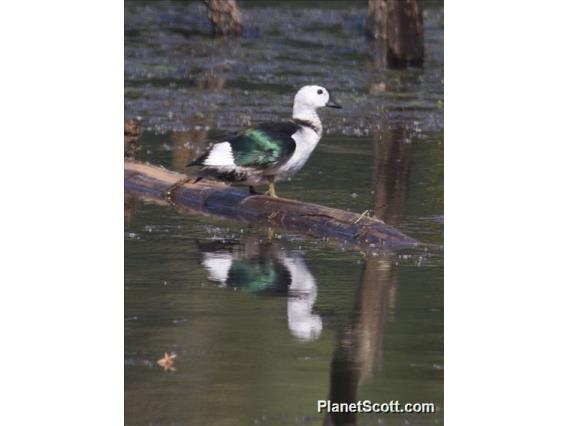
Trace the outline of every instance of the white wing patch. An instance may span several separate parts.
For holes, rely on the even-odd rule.
[[[229,142],[221,142],[223,143],[218,143],[213,146],[208,156],[203,163],[203,165],[208,166],[235,166],[234,159],[231,146]]]
[[[203,259],[202,264],[207,270],[208,274],[208,278],[212,281],[225,285],[228,278],[229,272],[232,265],[232,255],[229,253],[205,253]]]

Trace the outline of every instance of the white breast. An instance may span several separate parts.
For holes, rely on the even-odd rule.
[[[313,130],[307,127],[303,127],[291,136],[296,143],[296,148],[291,158],[285,163],[277,169],[277,180],[282,180],[297,173],[305,164],[322,137]]]

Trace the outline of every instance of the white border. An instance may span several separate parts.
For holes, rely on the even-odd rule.
[[[123,423],[123,141],[123,4],[119,1],[28,1],[22,2],[3,2],[0,7],[0,39],[2,43],[0,90],[2,133],[2,164],[0,168],[2,187],[2,250],[0,323],[2,327],[2,406],[0,424],[117,425]]]
[[[446,242],[445,317],[445,410],[447,425],[540,425],[565,423],[565,389],[568,354],[566,344],[567,308],[566,247],[567,189],[566,82],[567,5],[562,2],[465,2],[447,1],[445,9],[445,228]]]

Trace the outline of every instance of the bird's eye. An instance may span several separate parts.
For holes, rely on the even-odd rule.
[[[322,88],[321,90],[320,88],[317,92],[317,94],[320,94],[320,96],[323,92]]]

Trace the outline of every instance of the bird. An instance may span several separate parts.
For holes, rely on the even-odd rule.
[[[292,118],[286,122],[265,122],[246,129],[225,141],[214,143],[205,153],[189,163],[187,167],[197,166],[201,167],[195,182],[207,177],[212,177],[219,180],[247,185],[251,194],[257,194],[255,186],[268,184],[267,195],[276,199],[275,182],[286,180],[302,169],[322,137],[323,127],[316,110],[322,107],[342,108],[325,87],[317,85],[308,85],[301,88],[294,97]]]
[[[307,266],[301,254],[297,252],[288,253],[284,248],[270,244],[260,244],[253,236],[249,236],[239,243],[226,241],[198,242],[198,247],[202,254],[202,265],[207,272],[207,278],[221,287],[241,290],[242,292],[265,296],[285,296],[287,300],[287,310],[288,326],[291,334],[300,340],[307,341],[314,340],[320,337],[323,326],[322,318],[312,310],[317,299],[317,281]]]

